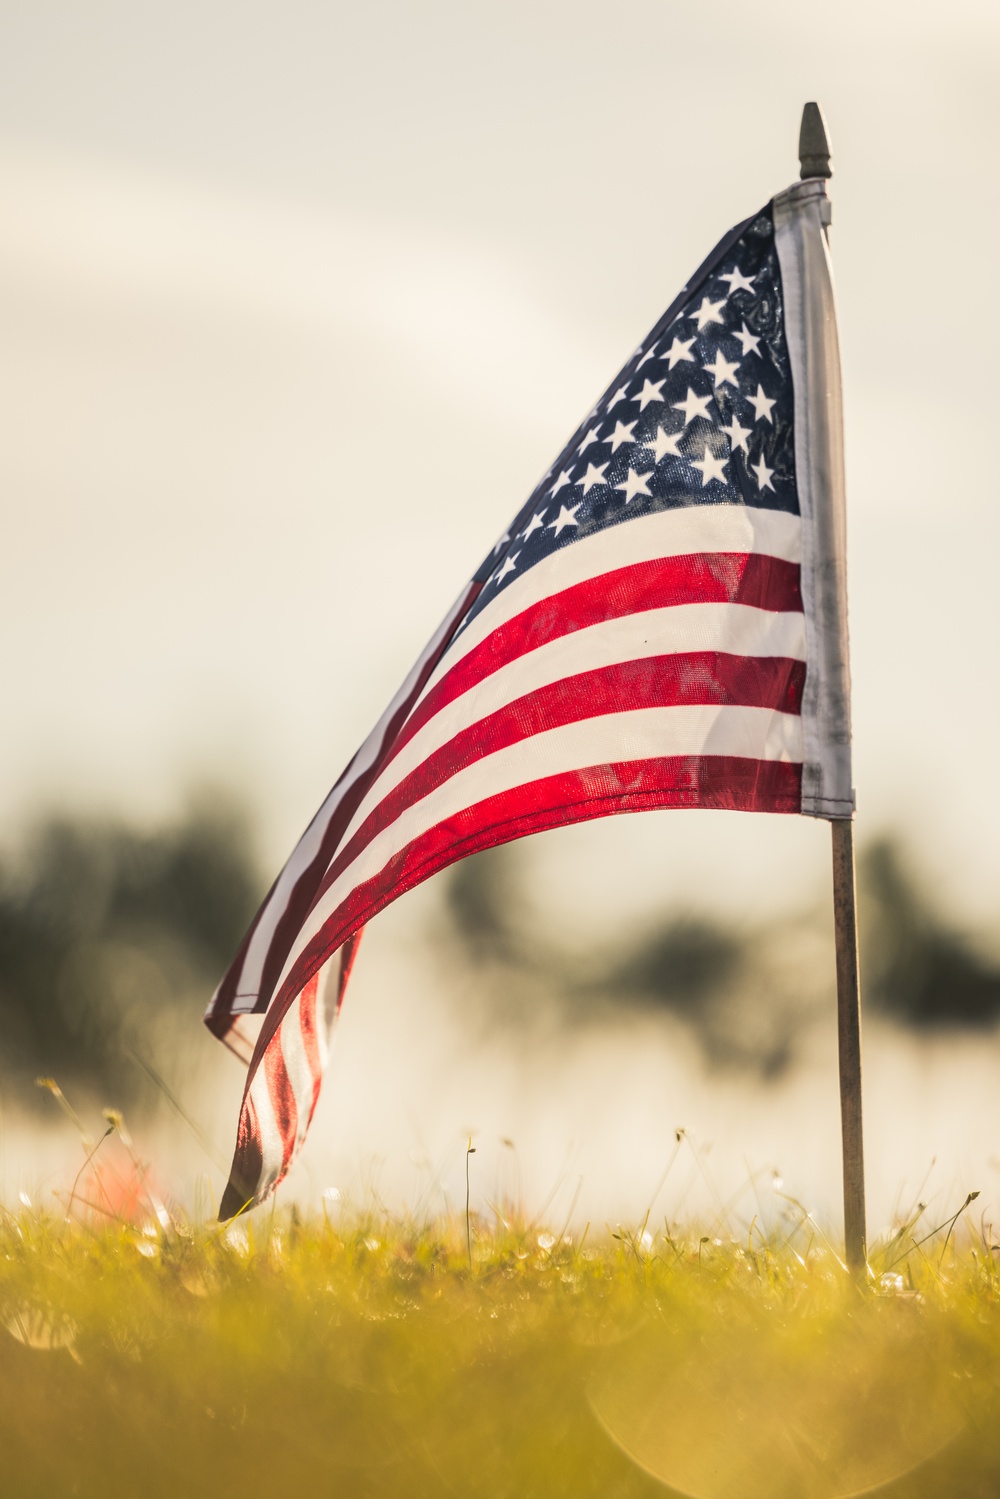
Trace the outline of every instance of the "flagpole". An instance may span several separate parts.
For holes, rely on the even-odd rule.
[[[866,1274],[866,1220],[862,1123],[860,1001],[853,819],[831,819],[836,963],[838,1002],[838,1037],[841,1113],[846,1264],[854,1276]],[[800,175],[802,179],[832,176],[829,143],[821,110],[815,101],[803,107],[799,141]]]
[[[848,1268],[855,1277],[866,1273],[866,1226],[861,1083],[860,1004],[853,820],[847,818],[832,820],[833,887],[838,1005],[838,1039],[842,1134],[845,1241]]]

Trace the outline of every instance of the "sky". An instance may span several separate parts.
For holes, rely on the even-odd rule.
[[[262,821],[269,864],[279,864],[464,581],[606,381],[720,233],[794,178],[801,102],[821,101],[834,147],[834,251],[845,365],[859,833],[893,823],[910,831],[959,905],[984,917],[1000,897],[1000,815],[971,768],[992,762],[999,727],[992,580],[1000,499],[990,437],[999,313],[987,268],[998,212],[989,190],[1000,108],[994,81],[1000,20],[989,4],[717,4],[711,14],[674,3],[401,4],[59,4],[5,0],[0,9],[0,396],[6,416],[0,466],[5,542],[0,563],[0,635],[6,714],[0,746],[0,809],[12,829],[42,803],[86,803],[156,816],[186,780],[208,775],[246,791]],[[640,817],[548,838],[554,881],[620,857],[659,895],[693,885],[726,900],[753,885],[783,899],[802,880],[826,877],[823,828],[703,814]]]
[[[602,388],[721,233],[795,178],[801,104],[820,101],[833,143],[833,244],[845,377],[858,832],[904,829],[945,902],[972,922],[993,920],[1000,897],[1000,804],[980,789],[1000,737],[995,574],[1000,547],[1000,489],[993,437],[1000,307],[994,288],[1000,11],[986,0],[942,4],[720,0],[710,8],[664,0],[509,0],[501,7],[455,0],[272,3],[0,0],[0,488],[4,543],[0,556],[0,815],[8,838],[47,805],[98,808],[152,820],[171,811],[185,783],[207,777],[246,796],[261,825],[266,864],[275,871],[468,576]],[[696,812],[644,815],[546,834],[535,847],[536,880],[555,925],[607,926],[680,900],[760,915],[828,887],[829,837],[821,822]]]

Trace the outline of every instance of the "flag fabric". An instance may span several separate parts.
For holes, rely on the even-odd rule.
[[[556,825],[624,812],[673,807],[721,808],[842,818],[852,815],[839,361],[826,236],[830,213],[824,180],[799,182],[725,236],[620,371],[462,592],[393,701],[330,793],[273,886],[209,1007],[205,1023],[249,1063],[236,1148],[220,1218],[266,1199],[291,1168],[314,1114],[335,1022],[363,926],[398,895],[470,853]]]

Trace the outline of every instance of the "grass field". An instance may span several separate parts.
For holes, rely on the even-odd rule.
[[[141,1188],[109,1209],[107,1181],[90,1173],[54,1217],[26,1208],[0,1218],[0,1492],[5,1496],[156,1496],[311,1493],[352,1496],[596,1496],[613,1499],[679,1492],[714,1499],[816,1499],[874,1488],[894,1497],[1000,1495],[1000,1256],[988,1227],[960,1211],[954,1231],[917,1214],[875,1251],[870,1285],[855,1288],[813,1222],[793,1206],[769,1232],[682,1234],[664,1222],[569,1236],[517,1220],[509,1209],[426,1224],[335,1209],[309,1220],[266,1209],[229,1227],[184,1224]]]

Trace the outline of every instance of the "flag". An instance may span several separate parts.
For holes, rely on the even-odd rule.
[[[304,1140],[318,1100],[331,1035],[364,924],[397,896],[467,854],[557,825],[619,813],[671,807],[700,807],[846,818],[852,813],[839,359],[826,236],[830,208],[823,179],[809,179],[790,188],[725,236],[625,364],[460,595],[385,713],[329,794],[270,891],[209,1007],[205,1023],[249,1064],[236,1147],[220,1218],[266,1199],[287,1173]]]

